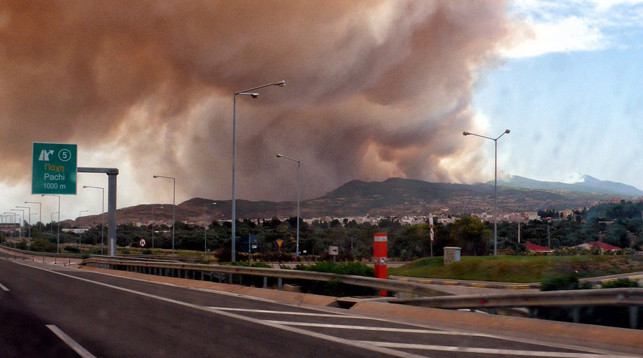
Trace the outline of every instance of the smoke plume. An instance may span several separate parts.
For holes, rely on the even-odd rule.
[[[510,40],[511,25],[504,2],[480,0],[336,1],[179,1],[65,1],[35,0],[0,2],[0,149],[4,155],[0,180],[8,187],[30,182],[31,142],[78,143],[80,167],[119,167],[119,203],[159,202],[167,199],[167,187],[151,178],[153,174],[176,176],[177,200],[198,196],[229,200],[231,191],[233,92],[286,79],[287,87],[264,87],[256,100],[248,96],[237,96],[237,197],[246,199],[295,200],[297,164],[274,156],[278,153],[300,160],[303,198],[312,198],[352,179],[373,180],[401,177],[444,182],[466,182],[476,179],[483,164],[470,149],[480,143],[462,139],[462,130],[475,130],[470,100],[478,71],[492,63],[500,48]]]

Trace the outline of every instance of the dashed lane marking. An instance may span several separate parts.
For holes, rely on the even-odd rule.
[[[55,325],[45,325],[49,329],[65,343],[83,358],[97,358],[88,351],[73,339],[66,334]]]
[[[0,283],[0,289],[1,289],[6,292],[9,292],[10,291],[7,287]]]
[[[363,344],[353,340],[349,340],[338,337],[314,333],[308,331],[285,325],[280,325],[263,320],[259,320],[236,314],[212,309],[208,307],[168,298],[126,288],[78,277],[60,272],[48,270],[32,266],[23,265],[36,269],[72,279],[81,281],[141,296],[178,305],[195,309],[209,312],[239,320],[258,324],[315,338],[324,340],[329,342],[342,344],[353,347],[362,348],[377,353],[403,358],[425,358],[424,356],[416,355],[412,353],[398,351],[384,347],[379,347]],[[94,357],[93,355],[82,357]]]

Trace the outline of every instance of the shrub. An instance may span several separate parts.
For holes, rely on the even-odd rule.
[[[544,279],[541,284],[541,291],[569,290],[582,289],[591,289],[592,287],[591,283],[587,282],[580,283],[575,273],[570,275],[562,275],[549,277]]]
[[[605,282],[601,284],[601,288],[638,288],[639,286],[638,282],[636,280],[632,280],[624,278],[620,279]]]
[[[69,253],[80,253],[80,249],[74,246],[65,246],[63,250]]]

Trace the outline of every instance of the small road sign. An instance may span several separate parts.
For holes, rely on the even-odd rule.
[[[338,254],[338,247],[336,246],[329,246],[329,255],[337,256]]]
[[[32,194],[68,194],[75,195],[77,191],[76,185],[77,171],[77,144],[33,143],[32,180]]]
[[[146,243],[146,240],[144,239],[140,239],[139,244],[140,247],[145,247]]]

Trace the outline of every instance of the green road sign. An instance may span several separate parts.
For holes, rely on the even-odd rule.
[[[76,194],[77,160],[77,144],[33,143],[32,188],[32,194]]]

